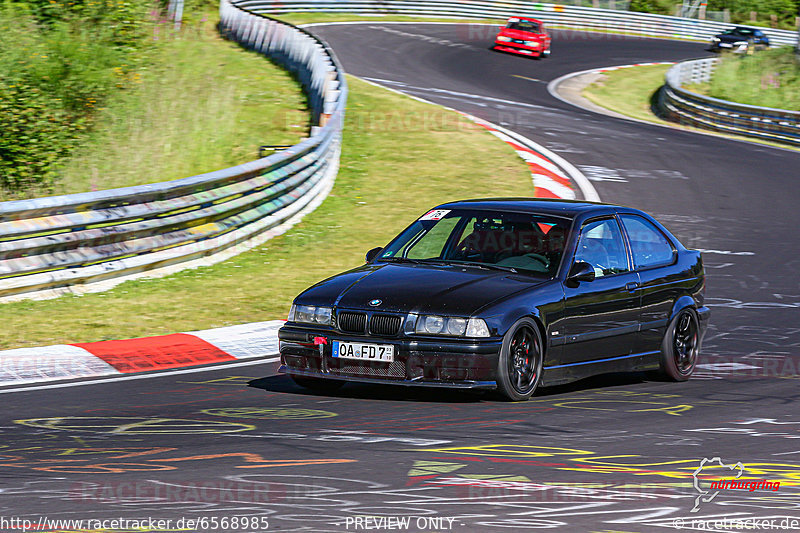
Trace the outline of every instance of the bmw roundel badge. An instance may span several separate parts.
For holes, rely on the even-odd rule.
[[[369,300],[369,305],[372,306],[377,306],[381,305],[382,301],[383,300],[378,299],[374,299],[370,301]]]

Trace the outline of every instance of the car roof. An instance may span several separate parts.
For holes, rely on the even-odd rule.
[[[535,18],[523,16],[512,16],[507,20],[516,19],[530,21],[536,22],[541,24],[540,20]]]
[[[577,200],[522,198],[491,198],[462,200],[439,205],[435,209],[470,209],[508,211],[549,214],[572,218],[586,214],[604,214],[622,211],[636,213],[641,211],[617,205]]]

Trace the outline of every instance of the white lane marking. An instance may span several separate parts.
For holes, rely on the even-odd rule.
[[[206,372],[224,370],[231,368],[278,362],[281,358],[273,357],[275,358],[244,361],[233,363],[227,363],[210,367],[191,368],[171,371],[160,372],[151,374],[123,375],[116,377],[87,381],[45,385],[7,389],[0,390],[0,394],[16,393],[43,390],[102,384],[120,381],[125,381],[165,377],[175,375]]]
[[[709,363],[705,364],[697,364],[695,368],[700,368],[706,370],[721,372],[734,372],[738,370],[759,369],[763,367],[744,364],[742,363]]]
[[[304,28],[318,26],[345,25],[356,25],[375,24],[379,23],[389,25],[442,25],[459,25],[482,26],[488,26],[500,28],[506,22],[488,23],[459,21],[447,22],[406,21],[364,20],[366,21],[352,21],[330,22],[315,22],[296,25],[300,28]],[[363,16],[372,16],[376,17],[384,15],[372,14],[374,15],[360,15]],[[414,15],[403,15],[406,16],[416,16]]]
[[[729,255],[736,256],[752,256],[756,253],[749,251],[732,251],[724,250],[702,249],[696,249],[705,254]]]
[[[436,94],[446,94],[470,99],[481,100],[496,102],[519,107],[524,107],[537,109],[550,110],[544,106],[520,102],[471,93],[467,93],[437,88],[427,87],[421,87],[407,84],[399,81],[368,77],[364,77],[365,80],[372,81],[378,84],[386,84],[398,86],[410,90],[422,92],[428,92]]]
[[[444,46],[474,50],[479,50],[476,47],[462,43],[453,42],[447,39],[443,39],[421,34],[406,32],[385,27],[373,25],[374,26],[369,26],[369,28],[404,37],[421,40],[427,42]]]

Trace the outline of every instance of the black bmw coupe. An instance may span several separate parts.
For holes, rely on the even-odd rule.
[[[527,400],[539,386],[555,385],[601,373],[632,370],[656,370],[669,380],[684,381],[692,374],[710,313],[704,305],[704,271],[700,251],[687,249],[651,216],[632,208],[587,202],[531,199],[484,199],[445,203],[424,214],[384,247],[368,251],[365,264],[316,284],[295,298],[286,324],[279,330],[281,370],[302,386],[330,392],[347,381],[442,387],[496,389],[509,400]]]

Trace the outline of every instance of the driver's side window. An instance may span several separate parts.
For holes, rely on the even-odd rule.
[[[575,260],[587,262],[594,267],[596,277],[606,276],[629,271],[627,256],[620,229],[615,219],[608,218],[586,222],[582,229]]]

